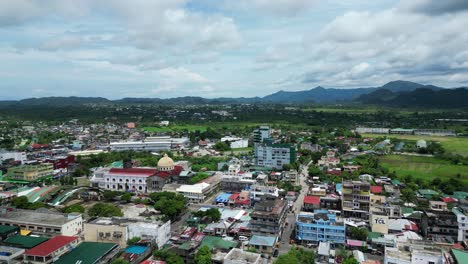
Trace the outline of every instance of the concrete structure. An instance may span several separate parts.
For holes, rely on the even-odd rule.
[[[278,199],[273,200],[269,199],[264,199],[261,201],[256,203],[254,207],[254,211],[251,213],[250,228],[253,234],[266,235],[270,235],[281,236],[283,230],[283,226],[286,218],[287,206],[286,201]]]
[[[430,264],[428,263],[437,264],[445,264],[443,250],[439,247],[430,242],[424,241],[414,240],[410,240],[406,242],[398,242],[396,247],[385,247],[385,251],[384,264]]]
[[[256,253],[248,252],[238,248],[233,248],[224,258],[223,263],[226,264],[260,264],[262,263],[262,259],[260,254]]]
[[[147,192],[149,188],[148,189],[148,184],[150,181],[150,177],[154,176],[158,171],[153,168],[126,168],[128,169],[120,168],[104,168],[96,171],[90,181],[92,186],[98,187],[103,189],[117,191],[124,191]]]
[[[212,189],[210,184],[203,182],[202,183],[198,183],[193,185],[181,185],[178,189],[177,187],[176,192],[181,194],[185,196],[186,197],[188,202],[193,203],[203,203],[208,197],[212,192]]]
[[[54,264],[69,264],[106,263],[110,263],[111,259],[118,253],[119,247],[117,244],[111,243],[84,242],[83,242],[75,248],[70,252],[67,253],[59,258],[58,261],[54,261]]]
[[[142,141],[117,142],[110,143],[109,148],[113,151],[131,151],[129,150],[138,151],[169,151],[173,149],[182,149],[188,146],[190,142],[188,138],[182,138],[160,137],[150,137]]]
[[[277,240],[277,236],[267,236],[253,235],[249,241],[249,247],[254,247],[257,251],[268,254],[273,254],[274,247]]]
[[[318,144],[313,144],[309,142],[304,142],[300,144],[300,149],[307,150],[311,152],[317,152],[321,151],[322,147]]]
[[[456,216],[457,217],[458,229],[457,241],[460,242],[464,241],[468,241],[468,214],[467,216],[468,211],[468,207],[466,206],[459,206],[461,207],[456,207],[452,209],[452,211]]]
[[[344,244],[345,240],[346,228],[343,220],[334,214],[330,214],[325,210],[315,210],[314,213],[300,212],[296,218],[296,239],[300,241],[304,244],[308,244],[310,243],[317,244],[321,241],[330,242],[337,244]]]
[[[431,210],[438,211],[446,211],[448,210],[447,203],[440,201],[429,201],[429,207]]]
[[[357,132],[361,134],[365,133],[376,134],[388,134],[390,130],[389,128],[380,128],[362,127],[358,127],[354,130]]]
[[[44,164],[34,165],[24,165],[17,167],[13,167],[8,169],[8,178],[13,180],[30,181],[34,181],[40,178],[48,176],[52,176],[54,172],[54,169],[53,164],[45,163]]]
[[[437,129],[416,129],[413,134],[418,135],[437,136],[456,136],[456,134],[453,130]]]
[[[282,169],[284,164],[290,164],[296,161],[296,151],[295,147],[289,144],[283,144],[261,143],[256,143],[254,149],[255,165],[260,166],[268,167],[278,169]]]
[[[420,224],[421,232],[424,237],[430,239],[434,241],[446,243],[455,243],[458,239],[458,228],[457,215],[450,211],[433,211],[425,210],[421,217],[421,226]]]
[[[38,264],[43,263],[51,263],[58,259],[58,258],[71,250],[78,245],[81,241],[79,237],[73,236],[57,236],[31,249],[26,250],[24,254],[24,263]]]
[[[162,222],[152,221],[137,219],[112,217],[114,218],[99,218],[84,224],[84,237],[86,241],[113,243],[119,244],[122,247],[126,247],[127,240],[134,237],[139,237],[143,239],[147,239],[153,241],[160,248],[169,241],[171,235],[170,234],[171,230],[170,221],[164,223]]]
[[[58,234],[68,236],[79,235],[82,231],[82,226],[83,222],[81,214],[64,214],[52,212],[45,209],[39,209],[35,211],[28,210],[14,209],[12,210],[4,208],[0,208],[0,225],[8,225],[17,226],[22,229],[31,231],[35,234],[46,236],[53,236]]]
[[[424,140],[418,140],[416,143],[416,147],[419,148],[427,148],[427,142]]]
[[[248,178],[243,175],[223,175],[221,178],[221,189],[224,191],[238,192],[243,190],[250,189],[252,185],[256,184],[255,180],[249,177]]]
[[[261,126],[253,131],[253,142],[256,143],[261,143],[266,139],[270,138],[270,130],[269,126]]]
[[[370,200],[370,185],[368,182],[358,181],[344,181],[342,185],[342,202],[343,216],[346,218],[350,218],[354,217],[359,218],[365,220],[369,220]]]
[[[21,263],[25,250],[20,248],[10,247],[4,246],[0,246],[0,263],[10,264],[11,263]]]
[[[248,139],[246,139],[235,137],[227,136],[229,137],[223,137],[219,140],[222,142],[226,142],[230,144],[231,149],[246,148],[248,147]]]
[[[1,163],[6,160],[11,159],[18,162],[21,162],[22,165],[27,159],[26,153],[24,152],[0,152],[0,163]]]

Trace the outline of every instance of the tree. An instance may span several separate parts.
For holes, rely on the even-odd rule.
[[[111,204],[99,203],[97,203],[90,208],[89,207],[88,214],[91,216],[104,217],[123,216],[121,209]]]
[[[199,211],[191,213],[195,216],[200,217],[205,217],[205,216],[210,218],[211,220],[216,222],[220,220],[221,218],[221,214],[217,208],[211,208],[205,211]]]
[[[301,249],[303,248],[297,249],[293,248],[286,254],[280,255],[274,263],[275,264],[314,264],[315,262],[315,255],[313,251],[307,250]]]
[[[212,255],[210,250],[208,246],[205,245],[205,246],[200,247],[200,248],[196,254],[195,257],[195,263],[198,264],[210,264],[212,263],[211,259]]]
[[[65,213],[83,213],[85,212],[85,208],[82,205],[76,204],[72,205],[71,205],[64,208],[63,211]]]
[[[127,245],[134,245],[140,241],[142,239],[139,237],[133,237],[127,240]]]
[[[185,263],[183,258],[175,254],[171,253],[172,254],[169,254],[168,258],[165,260],[167,264],[183,264]]]
[[[130,202],[132,198],[132,197],[131,193],[128,192],[124,193],[121,197],[121,199],[127,202]]]
[[[28,198],[25,196],[21,196],[17,197],[14,197],[11,204],[16,207],[22,209],[27,208],[27,207],[29,203]]]
[[[231,148],[229,144],[229,143],[222,141],[224,142],[218,142],[212,147],[216,150],[221,151],[227,151],[231,150]]]
[[[359,264],[359,263],[354,257],[350,257],[350,258],[344,260],[343,263],[344,264]]]
[[[121,258],[118,258],[114,260],[110,263],[113,264],[130,264],[130,262]]]
[[[115,191],[105,190],[103,193],[104,198],[108,201],[112,201],[115,197],[119,195],[119,192]]]
[[[366,229],[362,228],[352,227],[351,230],[351,237],[358,240],[365,241],[367,240],[367,235],[368,231]]]
[[[150,198],[155,202],[155,206],[154,204],[155,209],[159,211],[165,215],[169,218],[173,220],[185,209],[186,203],[186,199],[183,195],[175,193],[169,192],[159,192],[157,193],[151,193]]]

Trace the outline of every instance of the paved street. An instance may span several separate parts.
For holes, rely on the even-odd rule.
[[[302,188],[299,194],[297,199],[293,205],[293,212],[288,212],[286,221],[288,224],[288,226],[285,226],[283,233],[281,237],[280,247],[279,248],[280,254],[286,253],[292,247],[289,243],[291,239],[291,235],[294,231],[296,219],[296,213],[300,212],[302,207],[302,202],[304,198],[308,191],[309,187],[306,181],[307,181],[308,171],[308,167],[313,163],[309,161],[309,163],[301,168],[299,175],[299,181]]]

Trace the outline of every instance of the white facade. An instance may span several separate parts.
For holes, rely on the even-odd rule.
[[[260,126],[260,127],[254,130],[253,135],[254,142],[259,143],[263,142],[264,139],[270,138],[270,128],[267,126]]]
[[[135,174],[129,173],[112,173],[113,170],[108,168],[104,168],[96,171],[90,181],[92,185],[103,189],[117,191],[129,191],[147,192],[148,190],[147,182],[150,175]]]
[[[130,238],[135,237],[139,237],[143,239],[149,239],[153,240],[157,244],[159,248],[162,248],[169,240],[171,236],[171,222],[169,221],[161,225],[156,223],[142,222],[137,222],[128,224],[128,233]]]
[[[283,169],[282,168],[284,164],[290,164],[296,160],[291,160],[291,157],[295,157],[295,151],[292,147],[288,147],[280,145],[275,145],[255,143],[255,164],[258,166],[262,166],[279,169]]]
[[[460,208],[455,207],[455,208],[452,209],[452,212],[457,216],[458,230],[457,242],[467,241],[468,239],[468,217],[464,211]]]
[[[243,148],[247,148],[248,146],[248,139],[244,139],[235,137],[223,137],[222,139],[221,137],[221,142],[229,142],[231,149]]]
[[[385,250],[384,264],[431,264],[429,263],[438,264],[444,264],[445,262],[443,251],[441,248],[436,246],[430,242],[418,241],[413,241],[409,242],[398,242],[396,247],[386,247]]]
[[[362,127],[357,127],[355,130],[356,132],[361,133],[382,134],[388,134],[390,130],[389,128],[380,128]]]
[[[223,264],[258,264],[263,263],[262,259],[260,254],[256,253],[248,252],[238,248],[233,248],[224,258]]]
[[[16,161],[20,161],[22,165],[27,159],[27,157],[25,152],[0,152],[0,162],[2,162],[9,159],[12,159]]]
[[[202,182],[203,183],[199,183],[192,185],[183,185],[176,189],[176,192],[181,194],[185,196],[189,202],[198,203],[202,203],[206,198],[206,197],[210,190],[210,184]]]
[[[109,147],[113,151],[126,151],[130,150],[137,151],[168,151],[175,148],[185,148],[190,142],[188,138],[182,138],[160,137],[149,137],[142,141],[117,142],[110,143]]]

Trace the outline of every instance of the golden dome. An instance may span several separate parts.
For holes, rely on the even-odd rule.
[[[158,161],[158,169],[163,170],[170,170],[174,169],[174,162],[167,154],[163,154],[165,155]]]

